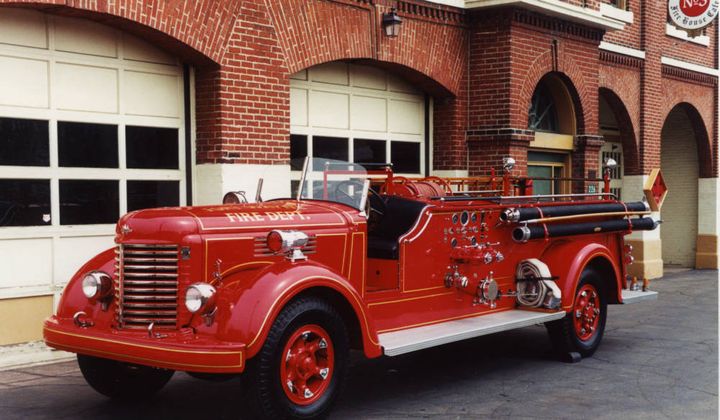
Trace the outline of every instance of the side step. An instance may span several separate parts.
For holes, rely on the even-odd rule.
[[[658,292],[654,291],[640,291],[622,290],[622,294],[623,304],[632,304],[644,301],[657,300],[658,296]]]
[[[483,315],[398,331],[379,334],[379,340],[384,349],[385,356],[395,356],[423,349],[503,331],[529,326],[563,318],[566,313],[562,311],[554,312],[539,312],[520,310],[510,310],[487,315]]]

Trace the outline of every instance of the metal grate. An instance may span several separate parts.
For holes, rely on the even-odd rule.
[[[267,243],[267,236],[262,236],[254,238],[254,256],[258,257],[270,256],[277,255],[268,248]],[[302,249],[304,254],[314,254],[316,251],[317,241],[316,236],[312,235],[313,236],[309,236],[307,245]]]
[[[152,322],[156,328],[175,328],[177,319],[178,277],[178,245],[140,244],[123,244],[116,247],[115,296],[118,303],[117,316],[121,328],[147,328]]]

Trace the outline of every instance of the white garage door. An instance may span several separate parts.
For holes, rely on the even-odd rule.
[[[57,293],[70,276],[92,255],[113,245],[114,224],[122,214],[135,209],[185,203],[183,108],[183,73],[178,61],[138,39],[111,28],[87,21],[53,16],[27,10],[0,8],[0,298]]]
[[[363,163],[393,163],[395,172],[403,175],[418,176],[425,173],[425,100],[422,92],[397,77],[374,67],[338,62],[334,62],[313,67],[293,75],[291,81],[291,163],[294,181],[298,179],[304,156],[319,157]]]

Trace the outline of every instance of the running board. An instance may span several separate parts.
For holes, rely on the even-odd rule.
[[[565,312],[561,311],[555,312],[540,312],[520,310],[508,310],[506,311],[456,320],[398,331],[379,334],[379,340],[384,349],[384,354],[388,356],[395,356],[427,348],[499,332],[533,325],[560,319],[565,316]]]
[[[632,304],[644,301],[657,300],[658,296],[658,292],[654,291],[640,291],[622,290],[622,294],[623,304]]]

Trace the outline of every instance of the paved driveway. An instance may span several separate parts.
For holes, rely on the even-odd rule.
[[[445,346],[395,358],[355,361],[347,389],[332,414],[332,418],[443,418],[559,418],[658,419],[718,419],[718,271],[686,271],[670,274],[651,286],[662,294],[657,302],[611,307],[603,344],[593,357],[576,364],[566,364],[553,360],[544,327],[532,327]],[[143,404],[114,404],[94,392],[84,383],[75,362],[0,372],[0,418],[5,419],[151,419],[205,419],[242,417],[237,404],[241,385],[235,380],[223,383],[201,382],[180,372],[152,402]]]

